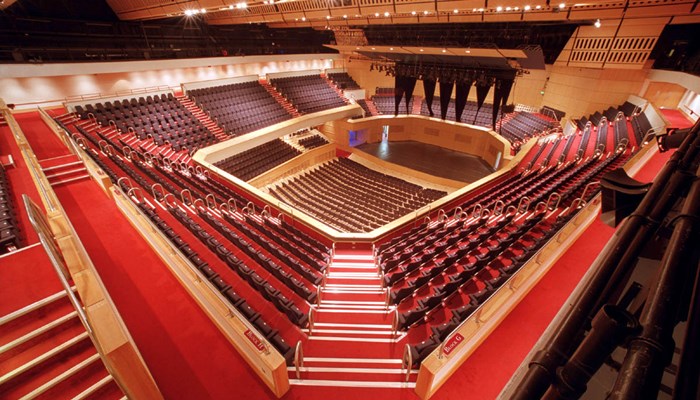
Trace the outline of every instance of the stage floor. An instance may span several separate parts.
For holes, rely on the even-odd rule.
[[[479,157],[431,145],[413,141],[404,142],[366,143],[356,147],[358,149],[383,160],[435,176],[467,183],[473,182],[494,172],[490,165]]]

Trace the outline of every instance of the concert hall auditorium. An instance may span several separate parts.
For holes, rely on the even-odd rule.
[[[696,0],[359,0],[0,0],[0,399],[103,400],[215,399],[358,400],[700,399],[700,6]]]

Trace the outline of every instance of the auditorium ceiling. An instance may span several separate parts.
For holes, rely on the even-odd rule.
[[[591,0],[579,2],[540,0],[440,0],[247,0],[198,0],[194,1],[172,0],[106,0],[118,17],[123,20],[146,20],[184,16],[202,18],[210,24],[264,23],[283,26],[325,27],[334,28],[370,25],[431,23],[502,22],[580,21],[605,19],[663,17],[673,17],[672,23],[682,24],[700,22],[700,11],[696,0],[645,0],[639,1]]]

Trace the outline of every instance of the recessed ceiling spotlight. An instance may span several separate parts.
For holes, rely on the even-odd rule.
[[[331,19],[331,16],[326,16],[326,19],[329,20]]]
[[[459,11],[458,9],[454,9],[453,12],[454,13],[456,14],[460,12]]]
[[[424,15],[428,15],[430,12],[426,10],[424,11]]]
[[[389,50],[392,51],[395,49],[392,47],[390,47]]]
[[[203,8],[199,11],[204,14],[205,13],[208,11],[204,8]]]
[[[414,16],[418,13],[415,11],[411,11],[411,15],[415,15]]]
[[[566,6],[566,4],[564,3],[560,3],[559,5],[559,9],[564,9]]]
[[[388,12],[384,12],[384,17],[389,17],[390,15],[390,13]]]
[[[349,17],[347,15],[343,15],[343,18],[346,19]]]
[[[418,51],[423,52],[424,52],[424,49],[421,49]]]
[[[516,11],[519,11],[519,7],[515,6],[517,7],[514,7],[515,12]]]
[[[374,15],[375,17],[379,17],[379,13],[375,13]]]
[[[306,21],[306,17],[302,17],[302,21]]]
[[[511,11],[511,7],[506,7],[506,11]]]
[[[501,12],[503,9],[503,7],[502,6],[498,6],[496,9],[497,12]]]
[[[372,50],[376,50],[376,48],[374,47],[371,48]]]
[[[538,10],[541,9],[541,5],[537,5],[535,8]]]
[[[526,5],[525,7],[524,5],[524,10],[527,11],[528,11],[532,8],[531,7],[530,5]]]
[[[234,5],[232,4],[228,6],[228,9],[233,9],[234,7]]]
[[[356,50],[359,50],[360,48],[361,47],[356,47]]]
[[[192,16],[193,14],[193,10],[188,10],[190,9],[184,11],[184,15],[188,16]]]
[[[477,12],[477,8],[473,8],[472,12]]]
[[[600,19],[597,19],[594,24],[594,25],[596,28],[600,28],[601,27],[601,23]]]
[[[465,53],[470,54],[471,53],[470,50],[465,50]]]
[[[442,53],[446,53],[448,51],[446,49],[442,49]]]
[[[478,10],[479,12],[483,12],[485,10],[483,8],[479,8]]]

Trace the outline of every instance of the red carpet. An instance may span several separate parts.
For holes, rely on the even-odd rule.
[[[693,121],[689,120],[681,111],[672,109],[661,109],[661,112],[665,118],[669,123],[669,127],[676,128],[687,128],[693,126]]]
[[[39,161],[68,154],[71,154],[61,141],[40,118],[38,111],[13,114]]]
[[[57,275],[50,262],[42,246],[38,243],[33,246],[16,252],[10,253],[0,257],[0,300],[0,316],[3,316],[55,293],[63,290]]]
[[[56,187],[56,192],[80,236],[162,392],[166,399],[229,398],[244,387],[246,397],[256,399],[273,398],[272,394],[199,308],[153,252],[96,184],[88,180]]]
[[[10,129],[6,124],[0,127],[0,154],[11,154],[14,161],[15,166],[6,169],[6,173],[10,182],[12,189],[12,194],[13,204],[18,211],[18,222],[20,225],[20,235],[22,239],[22,245],[34,244],[38,242],[38,236],[31,227],[29,220],[26,214],[22,200],[21,195],[26,194],[34,201],[41,206],[41,202],[38,193],[25,162]]]

